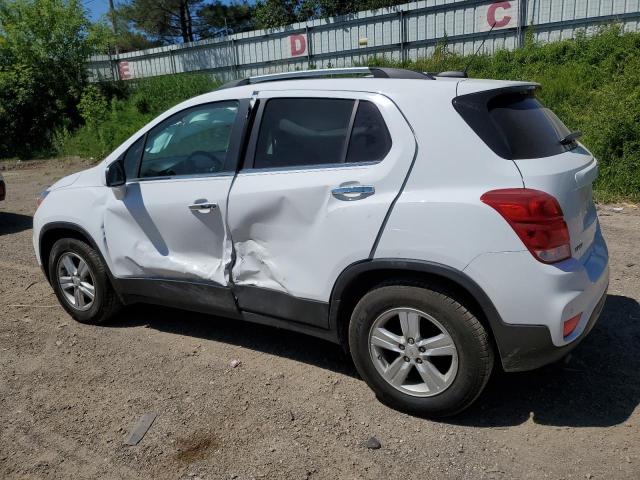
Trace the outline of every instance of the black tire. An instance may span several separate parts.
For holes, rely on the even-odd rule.
[[[101,257],[91,246],[77,239],[65,238],[56,241],[51,250],[48,261],[48,269],[50,281],[58,300],[65,310],[78,322],[88,324],[100,324],[104,323],[117,313],[121,307],[121,303],[109,280],[106,268]],[[62,256],[69,253],[74,254],[85,262],[89,268],[94,285],[94,294],[93,303],[86,311],[75,308],[65,296],[60,285],[58,264]]]
[[[393,408],[415,415],[434,418],[450,416],[460,412],[473,403],[483,390],[491,374],[494,358],[493,351],[487,331],[474,315],[455,299],[453,295],[424,286],[387,285],[371,290],[358,303],[353,311],[349,328],[349,345],[356,368],[362,377],[374,392],[380,401]],[[446,330],[452,339],[457,350],[458,370],[451,384],[440,393],[427,397],[412,396],[397,389],[385,380],[375,367],[369,351],[369,333],[376,319],[392,308],[409,308],[421,311],[435,318]]]

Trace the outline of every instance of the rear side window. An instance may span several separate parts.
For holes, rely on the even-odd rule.
[[[543,105],[535,96],[533,92],[497,93],[489,91],[457,97],[454,101],[454,107],[482,140],[497,154],[506,159],[528,159],[552,156],[568,151],[576,146],[575,142],[564,145],[559,142],[571,132],[554,113]]]
[[[302,167],[316,165],[339,164],[347,162],[381,161],[391,148],[391,139],[382,117],[376,106],[372,102],[343,99],[303,98],[280,98],[270,100],[266,103],[262,117],[256,147],[253,168],[262,168]]]
[[[373,103],[366,101],[360,101],[359,104],[352,130],[346,162],[371,162],[380,161],[386,156],[390,149],[392,144],[391,137],[384,121],[378,109]]]

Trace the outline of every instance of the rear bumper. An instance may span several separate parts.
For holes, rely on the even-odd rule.
[[[496,310],[497,321],[490,322],[499,352],[505,371],[521,371],[534,369],[560,359],[577,346],[593,327],[599,316],[604,304],[609,281],[609,264],[607,247],[598,227],[593,243],[580,259],[571,259],[552,265],[543,264],[535,260],[529,252],[506,252],[481,255],[468,265],[464,272],[481,286]],[[581,313],[580,320],[575,330],[567,336],[563,335],[563,322]]]
[[[607,295],[605,291],[593,311],[580,335],[570,343],[561,347],[555,346],[552,341],[549,330],[546,326],[511,325],[503,324],[500,334],[495,336],[499,339],[499,348],[503,367],[505,371],[512,372],[532,370],[557,361],[565,356],[580,344],[593,328],[599,317],[605,304]]]

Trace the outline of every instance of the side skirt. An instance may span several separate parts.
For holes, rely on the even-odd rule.
[[[204,313],[225,316],[233,318],[242,318],[232,293],[228,287],[209,282],[194,282],[181,280],[140,278],[116,278],[113,282],[115,287],[125,304],[142,303],[148,303]]]
[[[243,311],[275,317],[324,329],[328,329],[329,305],[325,302],[299,298],[283,292],[254,286],[236,285],[233,288],[239,307]]]
[[[113,278],[114,287],[126,304],[143,303],[159,305],[250,322],[288,330],[313,336],[334,343],[340,343],[336,332],[317,325],[328,322],[328,304],[309,300],[299,299],[283,293],[254,287],[243,287],[237,303],[231,288],[209,282],[194,282],[179,280],[136,278]],[[243,302],[245,308],[260,309],[260,314],[243,309]]]

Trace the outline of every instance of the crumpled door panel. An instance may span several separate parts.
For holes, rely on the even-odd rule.
[[[251,286],[279,291],[300,299],[328,302],[337,277],[349,264],[369,258],[374,244],[388,210],[399,192],[415,156],[416,142],[410,127],[393,102],[382,95],[358,92],[332,93],[338,97],[362,99],[375,103],[384,118],[393,142],[387,156],[378,163],[335,164],[308,168],[251,169],[240,172],[235,179],[229,197],[228,227],[235,248],[235,260],[232,269],[233,284]],[[375,193],[356,200],[331,194],[334,188],[357,184],[374,187]],[[327,96],[327,92],[305,91],[286,91],[286,97]],[[261,98],[283,95],[277,92],[260,92]]]
[[[104,219],[106,244],[115,274],[119,277],[165,278],[214,282],[220,285],[228,285],[228,266],[231,260],[231,245],[224,221],[226,210],[226,199],[232,180],[232,175],[214,177],[145,181],[127,184],[125,195],[121,199],[113,198],[108,202]],[[218,206],[207,213],[190,210],[188,205],[205,202],[214,203]]]

